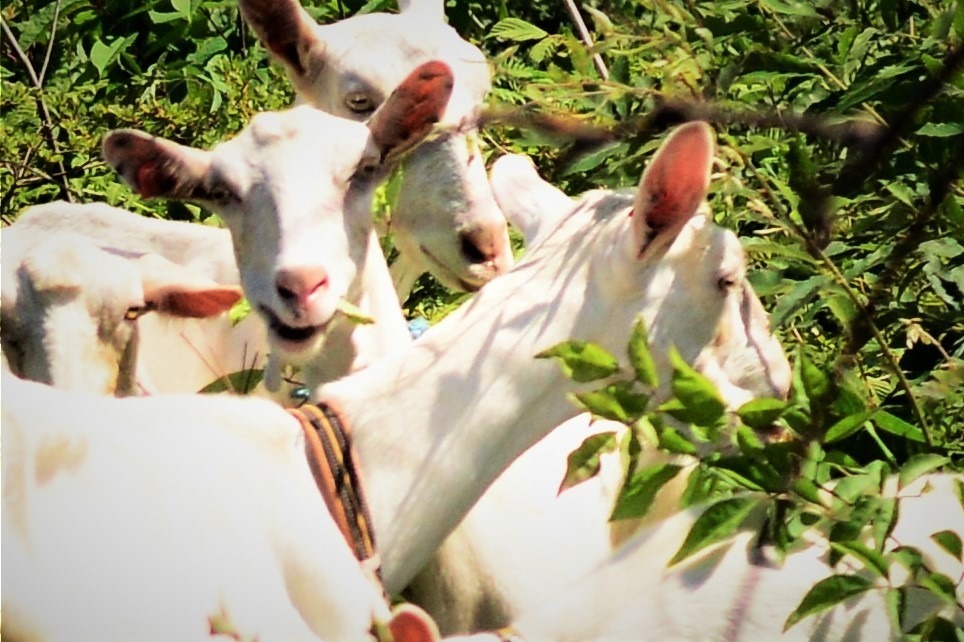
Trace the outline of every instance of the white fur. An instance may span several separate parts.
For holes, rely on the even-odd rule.
[[[30,225],[36,219],[28,209],[26,216],[3,230],[2,296],[2,325],[3,351],[17,374],[68,389],[132,395],[144,381],[142,364],[137,364],[140,324],[153,317],[175,325],[186,312],[185,304],[203,305],[205,315],[220,315],[242,296],[238,286],[220,285],[197,273],[196,268],[179,266],[155,254],[121,253],[100,247],[87,237],[66,229],[54,231]],[[182,364],[179,385],[209,383],[215,376],[201,378],[189,362]],[[225,362],[231,353],[226,345],[210,352],[212,358]],[[157,306],[159,313],[140,318],[147,305]],[[201,347],[209,350],[213,347],[203,343]]]
[[[883,589],[873,589],[833,608],[804,619],[784,633],[783,624],[813,584],[836,572],[847,573],[863,567],[847,558],[834,570],[827,564],[828,542],[814,532],[781,563],[755,562],[760,553],[754,550],[753,533],[748,528],[672,567],[667,567],[702,508],[695,507],[677,514],[639,533],[592,571],[561,588],[520,617],[513,625],[524,642],[662,642],[745,641],[896,642],[906,637],[889,624]],[[900,497],[898,522],[886,548],[892,550],[899,545],[918,547],[928,565],[957,582],[957,601],[964,601],[964,590],[959,582],[964,572],[961,562],[937,546],[929,536],[944,529],[964,533],[964,515],[955,485],[964,483],[960,474],[936,474],[923,477],[897,493],[895,479],[890,480],[887,495]],[[964,613],[920,589],[910,589],[907,598],[907,629],[938,608],[958,627],[964,626]],[[487,642],[494,639],[489,635],[448,638],[449,642]],[[895,567],[893,577],[899,583],[901,568]],[[751,518],[751,526],[759,528],[762,520]]]
[[[355,111],[348,106],[357,100],[372,108],[380,104],[414,67],[429,60],[442,60],[452,68],[456,82],[441,124],[450,131],[439,140],[414,150],[403,166],[404,174],[396,206],[391,213],[391,232],[401,255],[391,267],[399,297],[404,301],[416,279],[423,271],[431,271],[446,287],[473,291],[511,267],[513,261],[506,223],[495,202],[485,176],[484,162],[473,133],[476,119],[490,85],[489,66],[482,52],[444,22],[442,1],[424,0],[403,3],[401,14],[371,13],[355,16],[327,25],[318,25],[296,0],[239,0],[242,13],[277,61],[282,62],[300,100],[345,118],[365,119],[372,111]]]

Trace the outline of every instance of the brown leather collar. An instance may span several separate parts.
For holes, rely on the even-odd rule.
[[[374,532],[358,471],[354,461],[350,432],[347,426],[330,406],[323,404],[309,404],[288,410],[299,422],[306,437],[306,453],[312,473],[329,511],[356,557],[359,561],[373,560],[377,564]],[[375,572],[380,578],[380,571],[376,565]]]

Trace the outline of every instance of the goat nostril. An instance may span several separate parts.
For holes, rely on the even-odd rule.
[[[489,262],[494,258],[479,248],[479,247],[469,235],[462,234],[460,238],[460,252],[470,263],[477,264]]]
[[[319,290],[327,286],[328,282],[327,272],[321,268],[302,268],[298,269],[288,269],[280,271],[276,277],[275,285],[277,293],[284,301],[291,302],[306,299]]]

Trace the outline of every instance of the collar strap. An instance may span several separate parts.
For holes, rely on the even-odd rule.
[[[287,410],[299,421],[306,438],[306,452],[310,468],[328,509],[356,557],[360,561],[372,560],[377,564],[374,532],[358,471],[354,461],[350,432],[347,426],[330,406],[323,403],[318,405],[310,404]],[[380,571],[376,566],[375,574],[380,577]]]

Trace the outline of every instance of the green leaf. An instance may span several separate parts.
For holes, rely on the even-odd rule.
[[[828,429],[822,441],[827,444],[844,439],[852,435],[862,428],[873,415],[875,411],[867,411],[845,417],[834,424]]]
[[[873,423],[880,429],[895,435],[903,437],[921,443],[925,443],[925,439],[922,431],[917,427],[883,410],[878,410],[872,419]]]
[[[878,575],[886,578],[888,575],[888,564],[884,555],[875,550],[868,547],[857,541],[842,542],[834,541],[830,543],[832,547],[842,553],[851,555],[865,565],[868,569],[873,571]]]
[[[724,416],[726,406],[712,382],[703,375],[699,373],[683,360],[675,348],[670,348],[669,357],[674,369],[672,387],[675,397],[683,407],[662,406],[661,410],[665,408],[667,412],[679,420],[705,427],[712,426]]]
[[[804,618],[835,606],[854,596],[862,594],[873,587],[873,583],[866,578],[856,575],[833,575],[817,583],[811,588],[785,622],[784,632]]]
[[[630,519],[644,517],[650,509],[658,491],[678,474],[682,467],[678,465],[669,463],[662,463],[649,466],[635,473],[623,487],[616,501],[610,520]]]
[[[634,325],[627,349],[629,361],[635,372],[636,379],[642,383],[654,388],[659,385],[658,372],[649,348],[648,335],[644,320],[640,317]]]
[[[927,123],[917,130],[916,134],[921,136],[938,137],[952,137],[964,133],[964,126],[960,123],[935,123],[931,122]]]
[[[753,509],[760,504],[760,498],[740,496],[722,500],[707,507],[694,523],[681,546],[668,564],[672,565],[678,563],[697,552],[734,534],[739,528]]]
[[[660,433],[659,438],[659,448],[675,454],[697,455],[697,448],[678,431],[672,428],[667,428]]]
[[[821,493],[821,489],[813,480],[801,477],[795,479],[791,485],[791,489],[795,494],[812,503],[820,505],[824,505],[824,499]]]
[[[936,572],[931,572],[923,576],[920,580],[920,585],[928,590],[942,600],[951,605],[956,604],[956,587],[954,581],[944,574]]]
[[[876,513],[871,522],[871,531],[873,535],[875,543],[878,549],[882,550],[887,539],[892,532],[899,515],[899,505],[897,499],[892,497],[887,498],[879,497],[874,499],[876,500]]]
[[[940,546],[959,561],[962,561],[962,543],[960,535],[950,530],[945,530],[932,534],[931,538]]]
[[[246,297],[242,297],[229,311],[229,319],[232,326],[235,326],[251,313],[250,303]]]
[[[903,587],[895,587],[888,589],[885,595],[886,606],[889,618],[893,629],[898,631],[903,630],[907,603],[906,596],[906,589]]]
[[[618,363],[614,357],[604,349],[598,345],[582,341],[568,341],[556,345],[537,354],[536,358],[558,358],[565,374],[574,381],[582,383],[598,380],[612,375],[618,371]]]
[[[749,401],[739,408],[738,413],[743,423],[752,428],[757,429],[763,429],[770,428],[775,421],[780,418],[787,406],[787,402],[774,398],[766,397],[763,397]]]
[[[811,405],[811,410],[826,403],[831,393],[831,383],[828,375],[816,366],[809,357],[801,345],[799,352],[800,375],[803,386]]]
[[[263,369],[249,369],[235,372],[225,375],[219,378],[202,388],[198,393],[217,393],[230,392],[238,394],[248,394],[254,391],[263,378],[264,374]]]
[[[108,65],[115,60],[120,49],[125,46],[127,40],[124,38],[116,38],[109,46],[99,39],[95,41],[90,50],[90,61],[97,70],[99,75],[103,76]]]
[[[375,323],[374,318],[370,317],[354,304],[344,299],[339,299],[336,305],[336,309],[344,315],[353,323],[360,325],[366,325]]]
[[[192,0],[171,0],[171,5],[180,16],[186,21],[190,21],[192,14]]]
[[[616,432],[606,432],[587,437],[578,448],[569,454],[567,461],[567,469],[566,474],[559,487],[558,494],[574,486],[595,476],[600,471],[600,458],[602,454],[613,452],[617,447]]]
[[[629,382],[617,382],[600,390],[578,393],[573,395],[581,406],[596,416],[625,423],[633,421],[643,413],[648,403],[649,397],[644,394],[634,392]]]
[[[925,453],[912,456],[908,461],[901,466],[899,477],[899,487],[903,488],[921,476],[946,464],[950,461],[946,456]]]
[[[809,3],[790,0],[760,0],[762,5],[779,14],[807,17],[819,17],[819,15]]]
[[[506,18],[493,25],[489,33],[488,38],[497,38],[503,40],[516,41],[539,40],[548,36],[549,34],[540,28],[524,20],[517,18]]]

